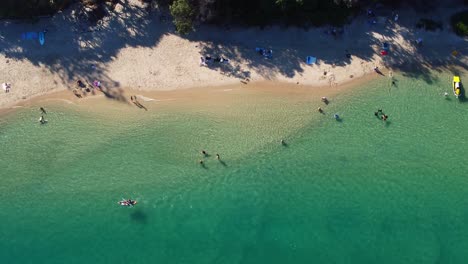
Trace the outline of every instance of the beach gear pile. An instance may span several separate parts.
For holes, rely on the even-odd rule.
[[[257,53],[258,53],[266,58],[272,58],[272,53],[274,52],[270,49],[260,48],[258,47],[255,49]]]
[[[207,65],[213,62],[216,63],[225,63],[229,62],[229,59],[224,58],[219,56],[213,59],[211,56],[206,56],[204,57],[200,57],[200,66],[209,66]]]
[[[382,47],[380,53],[383,57],[384,56],[388,55],[389,51],[390,47],[389,49],[389,44],[386,42],[385,41],[382,45]]]

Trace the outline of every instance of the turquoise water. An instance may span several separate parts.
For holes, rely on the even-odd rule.
[[[318,99],[305,96],[280,97],[273,95],[246,96],[236,95],[223,107],[197,105],[183,108],[168,104],[146,113],[127,107],[92,112],[79,110],[78,106],[56,104],[47,106],[49,123],[44,126],[37,125],[38,107],[22,109],[0,121],[0,198],[3,202],[0,211],[0,258],[2,263],[465,263],[468,256],[468,142],[465,135],[468,130],[468,102],[460,102],[452,96],[444,98],[443,93],[450,90],[450,74],[441,74],[433,84],[398,76],[398,87],[391,87],[387,79],[379,80],[332,98],[323,115],[317,113]],[[116,201],[126,197],[137,199],[139,203],[133,208],[121,208]],[[373,114],[380,107],[390,116],[387,122],[379,121]],[[205,159],[205,167],[199,166],[201,148],[212,154]],[[338,112],[342,119],[339,123],[330,116]],[[215,160],[214,153],[221,153],[222,162]],[[281,138],[286,138],[286,147],[278,143]]]

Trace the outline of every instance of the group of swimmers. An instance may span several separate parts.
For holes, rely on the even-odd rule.
[[[321,101],[327,105],[329,104],[329,101],[327,97],[323,97],[322,96]],[[317,109],[319,113],[324,114],[324,110],[321,107],[317,107],[319,108]],[[334,119],[339,120],[340,120],[340,118],[338,114],[335,114],[333,115]]]
[[[323,97],[322,96],[321,101],[327,105],[329,104],[329,102],[327,98],[328,97]],[[318,112],[323,114],[324,112],[322,108],[320,107],[317,108]]]
[[[204,158],[209,157],[209,153],[208,155],[207,151],[203,150],[202,149],[200,153],[203,155]],[[204,161],[201,159],[200,161],[199,159],[199,164],[203,166],[204,165]],[[220,156],[217,152],[216,157],[216,159],[220,161],[221,159],[220,160]]]
[[[380,117],[380,119],[383,119],[381,120],[386,121],[388,119],[388,115],[385,114],[382,109],[378,109],[375,113],[374,111],[374,115],[377,117],[381,116]]]

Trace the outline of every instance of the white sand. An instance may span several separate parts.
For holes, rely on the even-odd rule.
[[[458,38],[448,28],[450,15],[457,9],[436,10],[433,14],[419,15],[411,11],[399,12],[398,24],[391,22],[369,26],[366,16],[358,18],[350,25],[346,26],[343,36],[337,38],[324,34],[324,27],[307,31],[295,28],[282,29],[277,27],[265,29],[223,29],[205,26],[186,37],[180,37],[174,32],[172,23],[160,20],[157,11],[148,14],[137,0],[127,7],[118,6],[112,16],[106,17],[101,25],[96,27],[82,27],[75,7],[34,24],[0,21],[0,83],[7,82],[12,84],[10,93],[0,92],[0,107],[9,107],[22,100],[46,93],[74,88],[77,80],[89,81],[100,80],[104,87],[111,89],[126,88],[141,90],[158,91],[222,85],[240,82],[247,78],[251,81],[269,80],[315,86],[337,86],[367,74],[375,74],[373,69],[377,66],[388,77],[391,70],[413,70],[419,74],[429,74],[428,70],[434,67],[449,69],[455,65],[467,70],[468,39]],[[444,30],[436,32],[418,32],[414,27],[417,19],[422,17],[436,17],[444,22]],[[37,40],[21,40],[21,32],[39,31],[48,28],[45,46],[40,46]],[[200,57],[207,55],[213,57],[220,56],[230,59],[229,63],[223,64],[214,63],[206,67],[199,66]],[[272,60],[265,58],[255,52],[255,47],[271,48],[273,52]],[[383,60],[379,53],[383,41],[390,43],[390,55]],[[318,57],[318,64],[312,66],[304,64],[307,55]],[[421,48],[415,47],[414,42],[419,37],[423,38],[425,45]],[[353,55],[350,59],[345,58],[345,49]],[[451,56],[452,50],[458,50],[458,57]],[[81,32],[85,29],[96,30],[92,32]],[[416,67],[408,66],[411,61]]]

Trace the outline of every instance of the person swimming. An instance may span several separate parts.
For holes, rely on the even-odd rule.
[[[323,109],[320,107],[318,107],[318,111],[319,113],[323,113]]]
[[[327,98],[328,97],[322,97],[321,100],[323,102],[326,104],[330,103],[329,102]]]
[[[286,144],[284,139],[281,139],[280,143],[282,144],[280,145],[285,145]]]
[[[216,154],[216,157],[219,161],[220,159],[220,155],[218,154]]]
[[[204,161],[203,160],[199,160],[199,164],[202,165],[204,165]]]
[[[381,117],[383,121],[386,121],[388,117],[387,115],[383,114]]]
[[[208,154],[205,150],[202,150],[201,153],[202,154],[205,156],[209,155]]]
[[[333,117],[337,120],[340,118],[338,114],[334,114]]]

